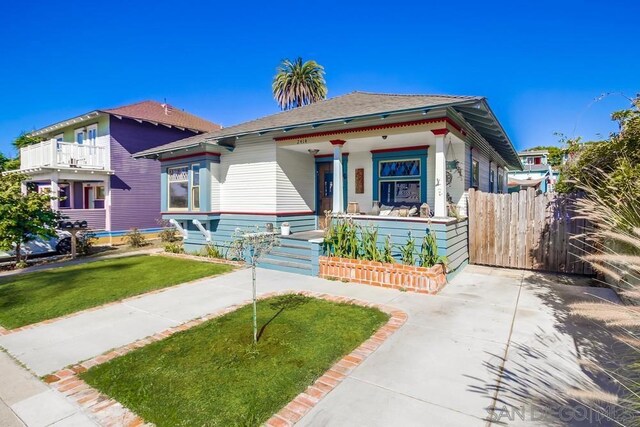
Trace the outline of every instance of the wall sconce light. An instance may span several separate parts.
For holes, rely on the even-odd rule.
[[[388,136],[387,135],[383,135],[382,138],[384,140],[386,140]]]
[[[319,153],[319,149],[308,149],[309,154],[310,154],[314,156],[318,154]]]

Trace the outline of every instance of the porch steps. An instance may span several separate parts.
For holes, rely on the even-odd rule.
[[[263,257],[259,262],[258,266],[263,268],[311,276],[312,275],[311,252],[311,245],[308,241],[282,238],[279,246],[273,248],[271,252]]]

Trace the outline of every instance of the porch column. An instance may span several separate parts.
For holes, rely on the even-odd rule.
[[[111,184],[110,186],[111,177],[108,175],[104,181],[105,198],[104,202],[105,214],[105,230],[111,231]]]
[[[26,195],[28,191],[27,183],[26,181],[22,181],[21,184],[21,194]]]
[[[55,197],[56,198],[51,200],[51,209],[54,210],[59,210],[59,191],[58,178],[56,177],[51,179],[51,188],[50,192],[51,196]]]
[[[442,129],[435,129],[431,130],[435,137],[435,183],[434,206],[434,217],[448,217],[447,204],[446,164],[446,156],[444,139],[448,132],[446,128]]]
[[[342,148],[346,141],[343,140],[332,140],[330,141],[334,148],[333,157],[333,213],[344,213],[343,182]]]

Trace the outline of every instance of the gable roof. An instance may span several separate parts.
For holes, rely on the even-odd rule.
[[[94,110],[73,118],[62,121],[31,132],[30,135],[42,135],[73,124],[84,121],[102,114],[107,114],[122,118],[125,117],[130,119],[186,129],[199,133],[210,132],[221,129],[221,126],[200,117],[194,115],[183,110],[178,109],[168,104],[162,104],[155,101],[148,100],[113,108]]]
[[[315,126],[327,123],[336,123],[393,114],[427,111],[435,108],[442,109],[449,107],[455,108],[476,129],[476,124],[486,126],[486,128],[478,129],[479,133],[488,140],[505,159],[510,164],[519,165],[520,162],[514,147],[488,106],[484,97],[476,96],[391,94],[361,92],[357,91],[348,94],[320,101],[315,103],[270,115],[219,130],[173,142],[162,146],[136,153],[135,157],[142,157],[194,146],[205,143],[223,143],[227,139],[252,134],[281,130],[287,131],[306,126]],[[482,110],[477,108],[479,103],[484,106]]]
[[[200,131],[209,132],[221,129],[221,126],[182,110],[177,109],[169,104],[164,104],[154,101],[149,100],[110,109],[97,110],[112,115],[153,122]]]

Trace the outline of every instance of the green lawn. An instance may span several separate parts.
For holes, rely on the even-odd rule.
[[[160,426],[211,426],[258,425],[264,422],[312,383],[337,361],[355,348],[387,321],[388,315],[376,309],[337,303],[296,295],[263,300],[258,304],[259,330],[266,324],[257,346],[252,346],[251,305],[243,307],[233,312],[95,367],[80,375],[86,382],[117,400],[148,421]]]
[[[14,328],[42,321],[121,299],[200,278],[230,271],[232,266],[160,256],[133,256],[92,262],[84,264],[0,278],[0,325],[6,328]]]

